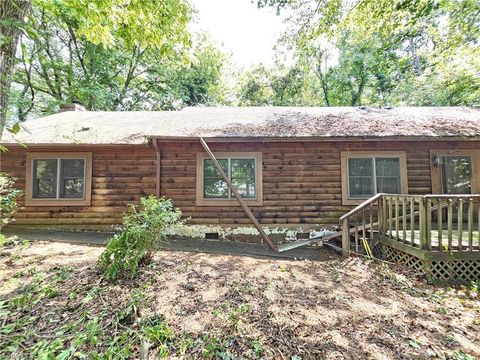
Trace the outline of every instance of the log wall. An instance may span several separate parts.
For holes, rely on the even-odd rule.
[[[303,142],[247,143],[208,143],[213,151],[259,151],[263,153],[263,206],[252,206],[253,213],[263,225],[279,225],[322,227],[338,223],[339,217],[353,207],[342,205],[340,151],[379,150],[406,151],[409,193],[414,194],[431,193],[430,162],[429,149],[479,148],[480,142],[378,142],[366,141],[361,142]],[[128,203],[135,202],[143,195],[155,193],[156,169],[156,152],[151,146],[119,146],[81,146],[32,148],[27,151],[93,151],[92,205],[85,207],[25,207],[16,216],[16,224],[89,228],[119,224],[122,211]],[[176,205],[180,207],[191,224],[237,225],[250,224],[239,206],[226,207],[196,206],[196,153],[202,151],[201,144],[192,142],[166,142],[159,144],[161,155],[161,194],[173,199]],[[25,189],[25,149],[15,148],[0,157],[0,170],[8,173],[17,178],[18,188]]]
[[[92,191],[91,206],[24,206],[24,200],[20,198],[19,205],[23,207],[15,216],[15,225],[28,225],[69,228],[98,228],[102,229],[120,223],[121,215],[127,204],[138,201],[141,196],[155,193],[156,169],[156,155],[154,150],[145,146],[134,146],[106,147],[94,146],[88,147],[82,146],[32,147],[28,149],[13,147],[6,153],[0,155],[0,170],[9,174],[17,179],[16,184],[20,189],[25,190],[26,159],[26,151],[36,152],[49,151],[47,152],[91,151],[93,156],[92,165]]]

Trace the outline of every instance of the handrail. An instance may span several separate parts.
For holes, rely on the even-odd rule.
[[[383,222],[379,230],[382,239],[396,246],[403,246],[422,254],[428,253],[449,253],[471,251],[479,251],[480,247],[476,235],[480,230],[480,194],[428,194],[415,196],[399,194],[397,195],[384,195],[381,217]]]
[[[426,198],[440,198],[444,199],[451,198],[471,198],[476,199],[480,198],[480,194],[429,194],[425,195],[420,195]]]
[[[339,218],[342,231],[342,248],[346,257],[350,252],[351,241],[354,237],[355,252],[359,252],[359,246],[362,242],[371,241],[378,236],[382,239],[427,252],[437,251],[441,252],[473,250],[480,250],[478,242],[473,234],[480,231],[480,194],[456,194],[448,195],[440,194],[416,195],[379,193],[363,202]]]
[[[365,201],[357,206],[353,209],[339,218],[340,222],[341,221],[350,217],[356,213],[377,200],[383,196],[388,194],[383,193],[379,193]]]

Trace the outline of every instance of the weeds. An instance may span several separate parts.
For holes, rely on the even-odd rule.
[[[217,317],[222,318],[228,322],[229,326],[237,330],[241,329],[243,326],[242,315],[247,313],[251,311],[252,306],[248,304],[241,304],[234,308],[229,302],[223,308],[215,309],[213,315]]]
[[[120,234],[116,234],[109,242],[105,250],[101,255],[98,262],[99,265],[104,272],[106,278],[110,280],[115,280],[123,274],[127,274],[131,277],[136,276],[140,265],[150,263],[152,255],[152,251],[157,247],[158,243],[165,240],[167,227],[180,223],[181,213],[178,208],[174,208],[171,200],[163,198],[159,199],[153,196],[150,196],[145,198],[141,198],[139,205],[130,204],[124,214],[122,220],[123,226],[123,230]]]

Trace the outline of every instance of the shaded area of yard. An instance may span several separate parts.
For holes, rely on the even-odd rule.
[[[441,358],[466,359],[480,357],[480,303],[473,288],[449,289],[417,282],[384,264],[370,263],[351,258],[344,260],[324,250],[322,261],[263,259],[229,255],[160,251],[156,254],[154,262],[143,269],[137,279],[122,281],[112,285],[103,281],[94,264],[102,248],[76,244],[37,242],[3,248],[0,257],[0,344],[0,358],[37,358],[41,355],[56,356],[63,358],[138,358],[141,352],[151,357],[200,358],[353,359]]]

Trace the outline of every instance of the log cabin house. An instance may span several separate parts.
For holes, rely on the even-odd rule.
[[[378,226],[390,242],[427,241],[426,234],[439,224],[445,227],[450,246],[456,246],[454,234],[461,235],[455,219],[465,218],[466,246],[477,250],[480,221],[476,194],[480,194],[480,109],[458,107],[342,108],[285,108],[281,107],[187,108],[180,111],[148,112],[87,112],[75,104],[60,113],[25,122],[21,132],[13,138],[7,133],[1,143],[10,150],[0,155],[0,170],[16,178],[17,186],[25,192],[14,226],[73,229],[109,229],[118,224],[126,205],[148,194],[170,197],[188,220],[186,225],[171,231],[180,236],[245,240],[258,239],[258,233],[200,142],[203,138],[233,185],[270,238],[278,242],[315,237],[339,226],[339,218],[343,224],[344,247],[356,247]],[[432,244],[441,251],[443,244],[438,238]],[[431,214],[428,224],[420,220]],[[431,235],[426,246],[432,248]]]

